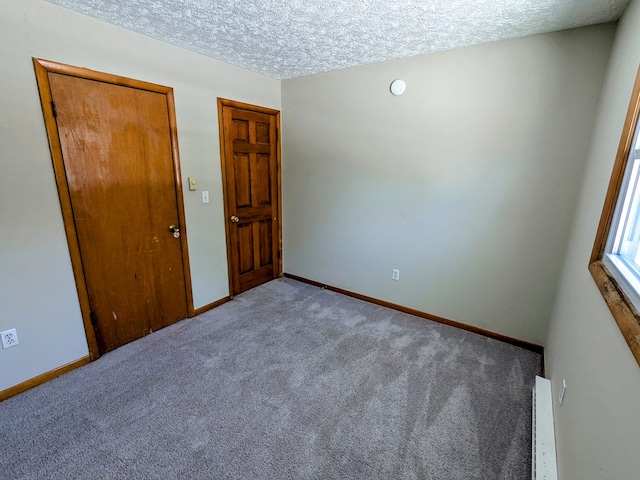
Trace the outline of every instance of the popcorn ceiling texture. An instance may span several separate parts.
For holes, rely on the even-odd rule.
[[[278,79],[284,79],[423,54],[504,39],[543,33],[617,20],[626,6],[627,0],[252,0],[46,0],[52,3],[196,52]]]

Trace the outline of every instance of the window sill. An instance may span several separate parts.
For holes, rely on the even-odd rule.
[[[640,364],[640,315],[601,259],[593,262],[589,266],[589,270],[594,280],[605,300],[628,345],[639,366]]]

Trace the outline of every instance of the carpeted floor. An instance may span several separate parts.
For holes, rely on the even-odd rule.
[[[95,362],[41,386],[0,403],[0,477],[4,479],[278,479],[530,479],[531,441],[531,388],[542,363],[539,355],[495,340],[431,322],[288,279],[278,279],[236,297],[233,301],[193,319],[186,320],[111,352]]]

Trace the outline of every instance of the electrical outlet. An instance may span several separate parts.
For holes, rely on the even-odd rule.
[[[397,269],[393,269],[392,272],[392,280],[399,281],[400,271]]]
[[[15,346],[19,344],[17,333],[15,328],[0,332],[0,336],[2,343],[3,349],[6,349]]]
[[[566,381],[564,378],[562,381],[562,385],[561,390],[559,396],[559,405],[562,406],[564,398],[566,391],[567,386]]]

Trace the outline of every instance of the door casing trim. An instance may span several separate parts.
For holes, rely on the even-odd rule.
[[[231,255],[232,247],[231,243],[229,219],[230,218],[228,193],[227,190],[227,176],[225,160],[226,147],[225,142],[223,115],[223,107],[229,107],[267,114],[275,116],[277,137],[276,140],[276,158],[277,208],[278,258],[274,265],[278,277],[283,277],[282,232],[282,186],[281,163],[280,118],[280,111],[273,109],[240,102],[218,97],[218,118],[220,150],[220,159],[222,175],[224,218],[226,240],[229,292],[230,299],[235,295],[232,279],[233,272]]]
[[[169,118],[170,135],[178,214],[182,232],[181,245],[188,318],[195,316],[187,239],[187,233],[180,167],[173,88],[160,85],[42,59],[33,57],[33,61],[54,171],[75,281],[91,360],[95,360],[100,356],[95,329],[91,320],[91,312],[87,285],[84,273],[71,202],[70,193],[66,178],[62,153],[48,76],[50,72],[158,93],[166,95]]]

